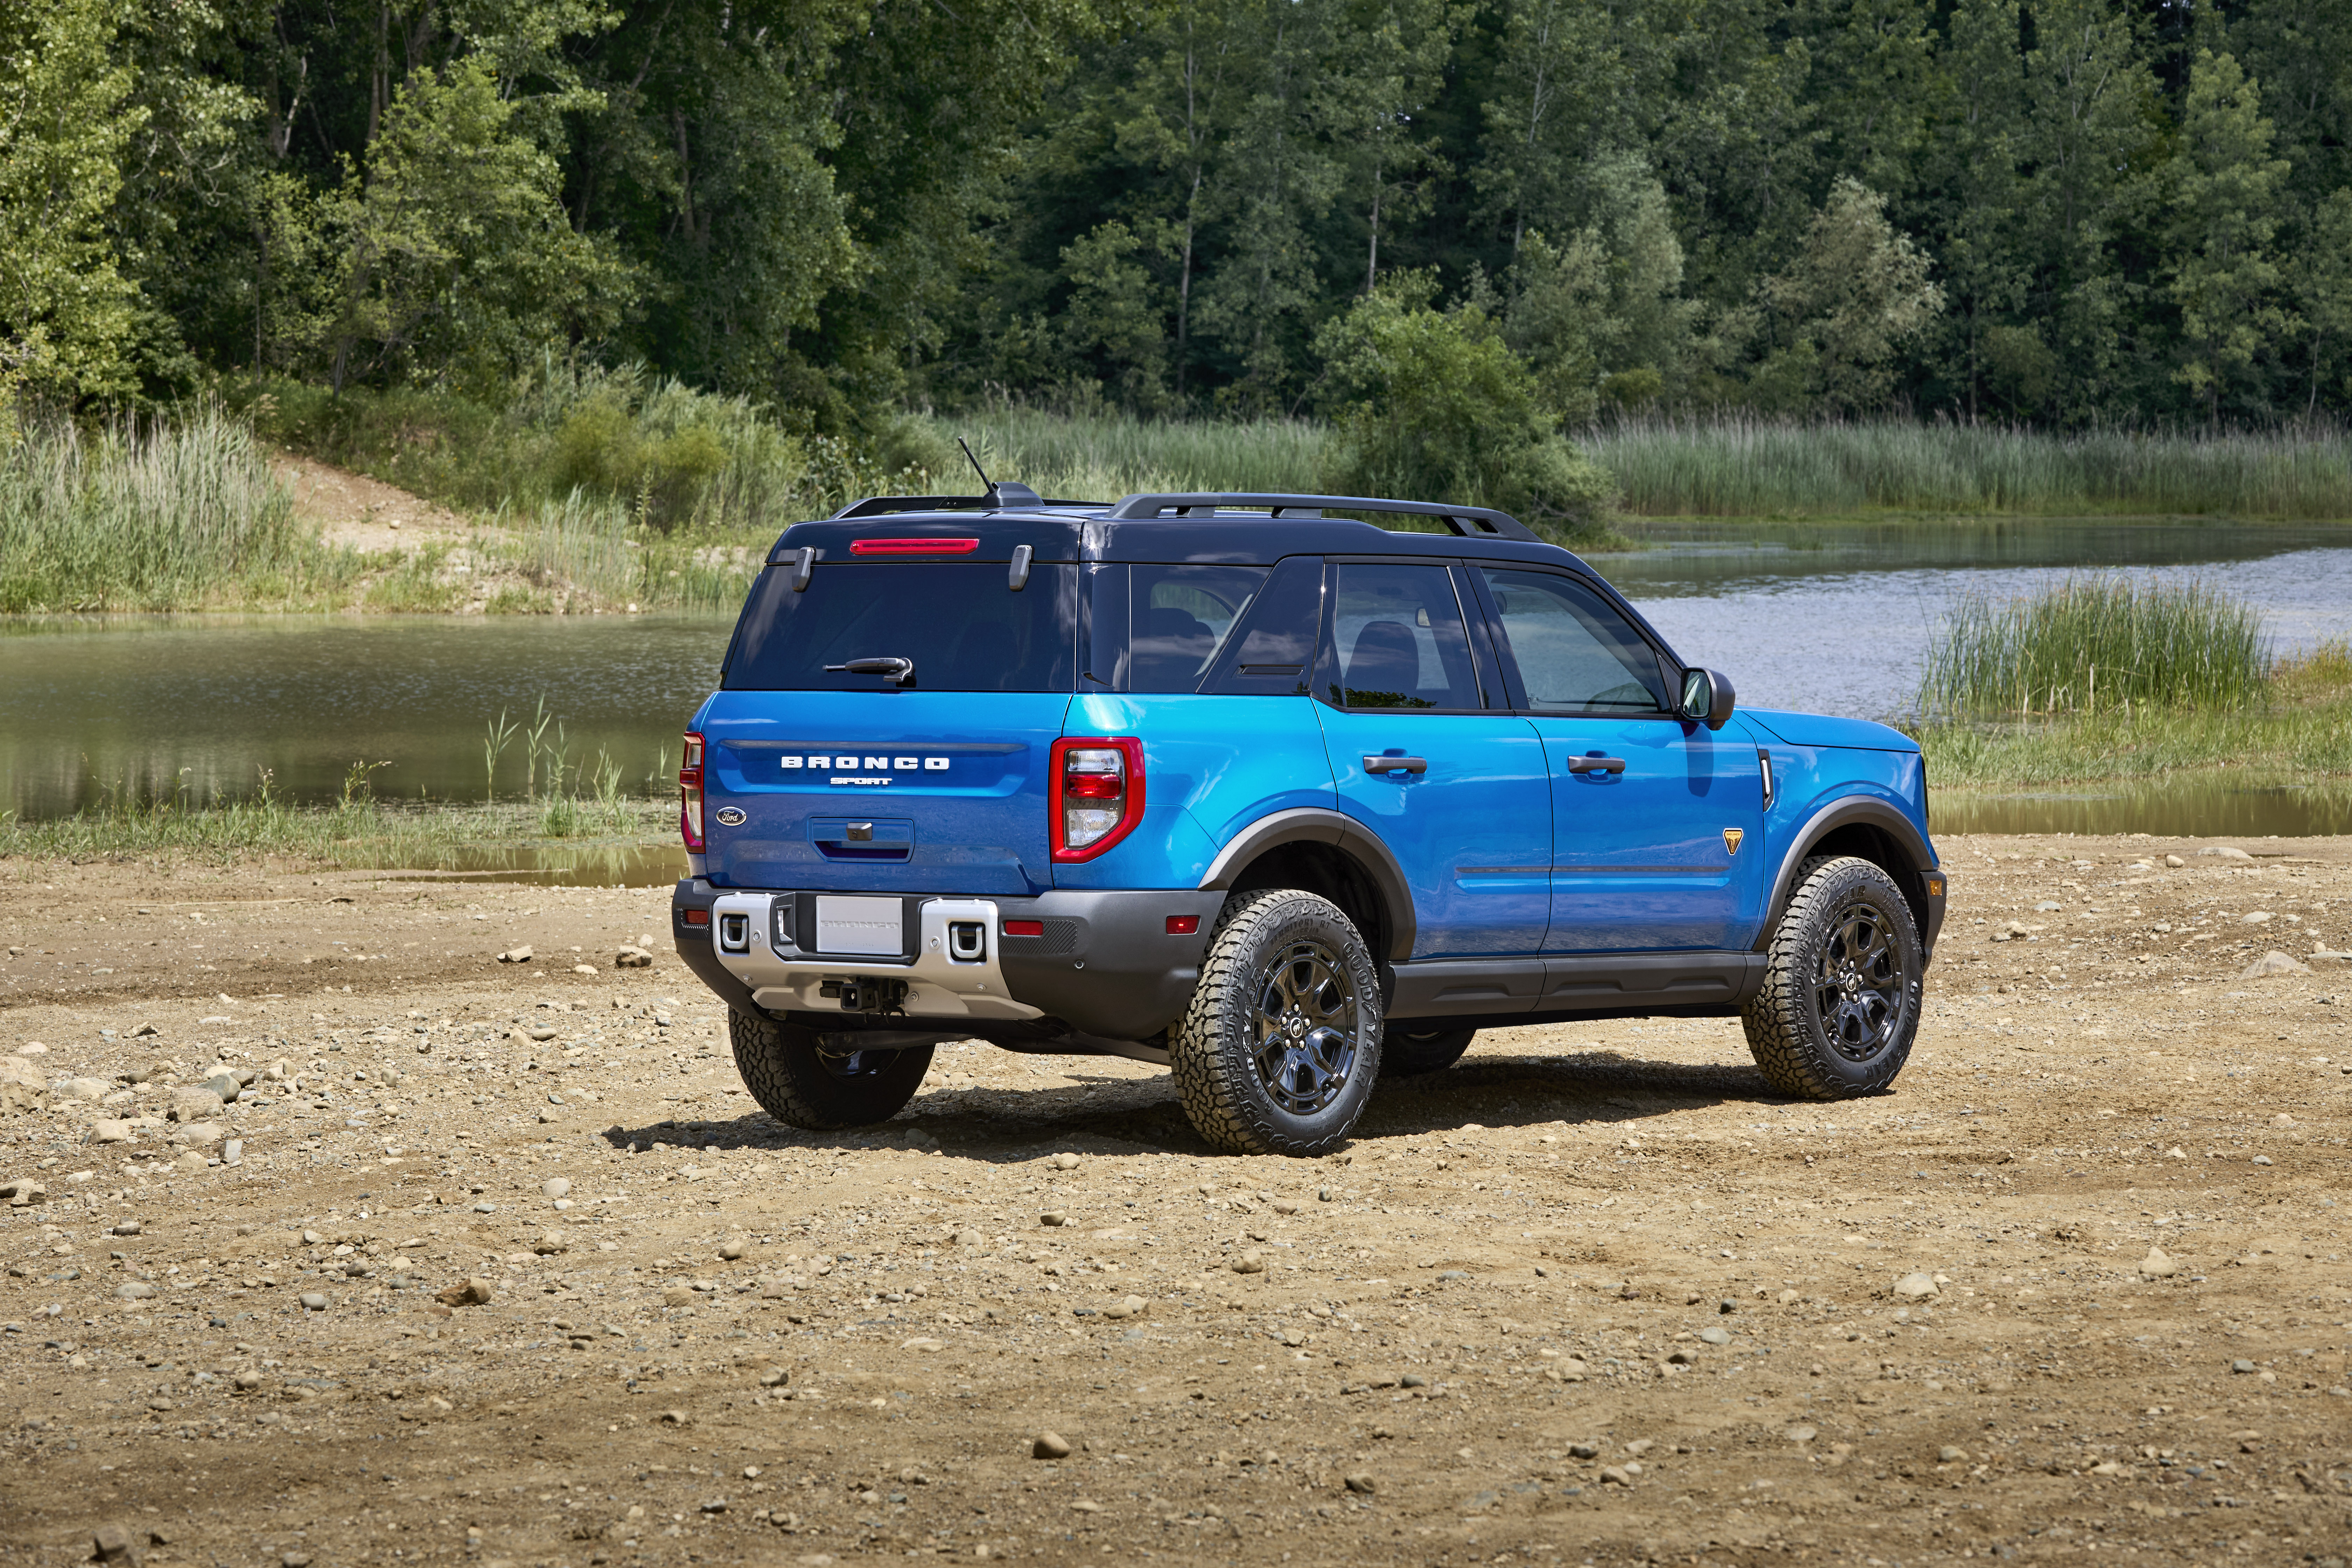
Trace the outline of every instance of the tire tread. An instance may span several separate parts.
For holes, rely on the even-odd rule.
[[[1887,881],[1884,869],[1859,857],[1810,857],[1799,866],[1796,887],[1767,947],[1767,974],[1759,994],[1741,1009],[1743,1030],[1758,1068],[1773,1089],[1794,1098],[1825,1102],[1875,1092],[1893,1080],[1906,1061],[1918,1024],[1917,998],[1914,996],[1907,1029],[1859,1082],[1832,1075],[1821,1060],[1809,1015],[1807,960],[1811,944],[1811,929],[1822,906],[1843,897],[1845,878],[1855,873]],[[1911,917],[1898,891],[1895,901],[1907,924]],[[1914,928],[1911,946],[1918,946]]]

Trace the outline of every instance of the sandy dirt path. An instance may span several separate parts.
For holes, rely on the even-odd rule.
[[[2352,840],[2256,841],[1946,838],[1954,901],[1917,1053],[1891,1094],[1822,1107],[1768,1093],[1730,1020],[1491,1030],[1454,1071],[1382,1086],[1350,1150],[1315,1163],[1213,1156],[1186,1128],[1166,1077],[1137,1063],[945,1048],[907,1114],[868,1135],[793,1133],[751,1105],[728,1058],[722,1012],[660,942],[653,970],[614,968],[617,949],[667,930],[666,889],[577,890],[286,871],[3,866],[0,1126],[0,1562],[62,1564],[89,1558],[95,1534],[160,1563],[814,1563],[924,1554],[1058,1561],[1936,1563],[1989,1558],[2220,1563],[2340,1563],[2352,1538],[2352,1280],[2345,1224],[2352,972],[2333,960],[2244,979],[2255,960],[2352,947]],[[221,1068],[253,1082],[212,1109],[195,1087]],[[491,1300],[449,1308],[436,1294],[472,1279]]]

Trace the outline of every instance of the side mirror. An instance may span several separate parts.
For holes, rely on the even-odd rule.
[[[1733,714],[1736,702],[1735,689],[1728,678],[1717,672],[1703,668],[1692,668],[1685,674],[1679,711],[1680,716],[1687,721],[1704,723],[1711,730],[1720,730]]]

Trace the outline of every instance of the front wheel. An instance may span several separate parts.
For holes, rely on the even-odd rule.
[[[1360,1117],[1378,1076],[1381,1020],[1376,966],[1360,934],[1345,914],[1323,898],[1295,889],[1265,889],[1230,900],[1208,946],[1192,1001],[1171,1037],[1171,1069],[1189,1121],[1208,1142],[1232,1152],[1317,1156],[1339,1147]]]
[[[1831,1101],[1874,1092],[1892,1083],[1907,1058],[1918,1024],[1925,960],[1911,907],[1887,874],[1874,863],[1851,857],[1811,859],[1801,868],[1795,890],[1769,942],[1765,984],[1741,1012],[1745,1032],[1756,1062],[1769,1084],[1786,1095]]]
[[[912,1099],[926,1074],[933,1054],[931,1046],[893,1051],[827,1050],[823,1046],[842,1037],[823,1037],[810,1029],[730,1009],[730,1037],[740,1075],[756,1101],[777,1121],[808,1131],[835,1131],[888,1121]]]

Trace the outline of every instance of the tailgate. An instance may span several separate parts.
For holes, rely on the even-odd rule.
[[[705,710],[708,872],[712,884],[730,888],[1027,895],[1051,888],[1047,779],[1051,742],[1061,735],[1070,696],[1065,692],[722,691]]]

